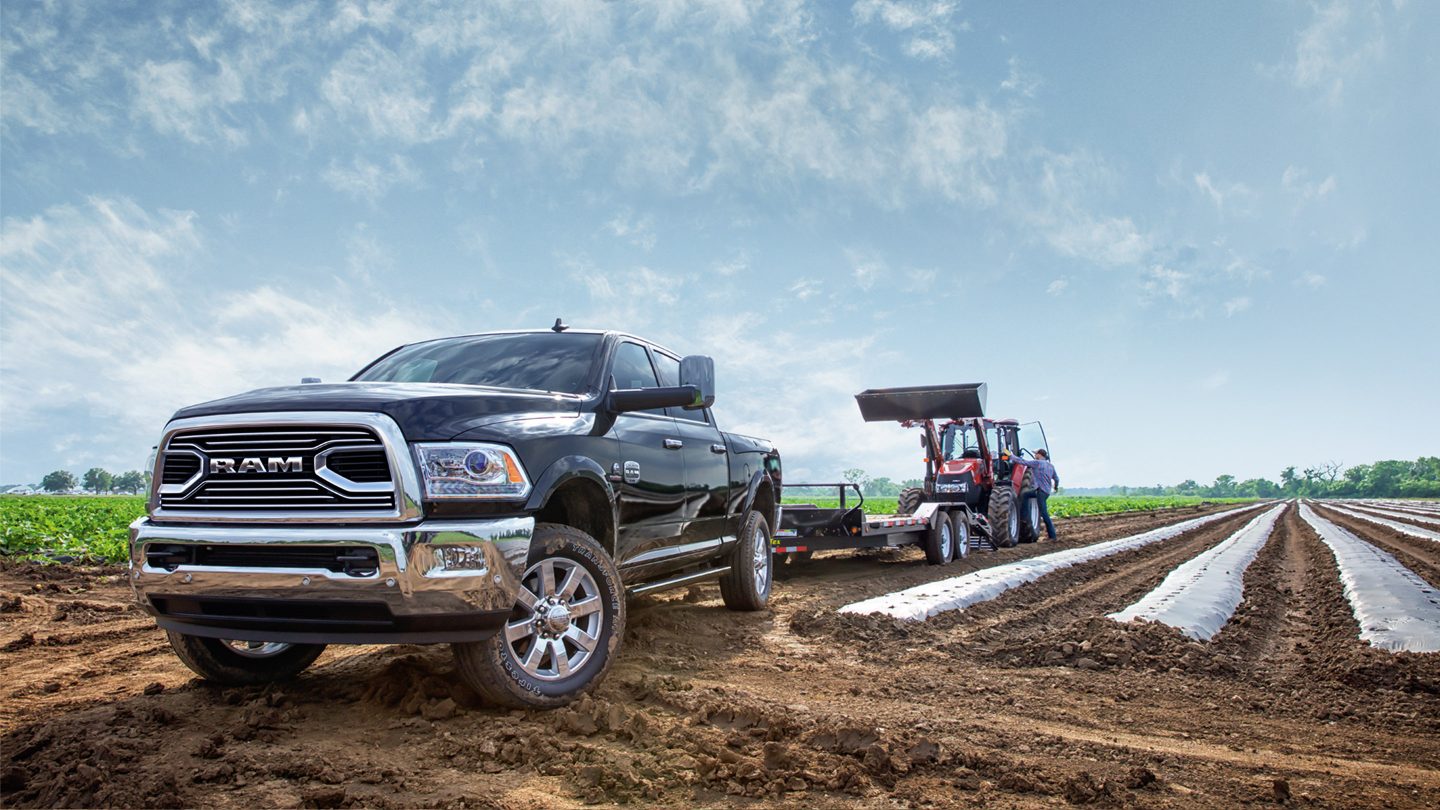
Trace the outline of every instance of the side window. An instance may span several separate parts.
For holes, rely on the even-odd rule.
[[[657,379],[645,348],[637,343],[625,342],[620,345],[616,352],[612,369],[612,375],[616,389],[634,389],[658,387]]]
[[[657,351],[653,354],[659,374],[660,386],[665,387],[679,386],[679,360]],[[705,409],[687,410],[681,407],[667,409],[672,417],[690,420],[703,423],[707,421]]]

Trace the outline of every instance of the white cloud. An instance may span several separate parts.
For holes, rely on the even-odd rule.
[[[1061,278],[1050,282],[1046,289],[1047,294],[1053,296],[1058,296],[1064,293],[1070,284],[1067,279]]]
[[[1339,102],[1344,93],[1346,83],[1361,74],[1367,67],[1383,58],[1386,52],[1385,21],[1378,5],[1347,0],[1334,0],[1313,5],[1314,15],[1309,24],[1299,33],[1292,59],[1279,68],[1300,89],[1320,92],[1332,104]]]
[[[657,242],[657,237],[654,231],[654,217],[648,214],[637,217],[628,208],[619,212],[605,224],[606,229],[619,238],[624,239],[646,251],[652,250]]]
[[[743,251],[728,260],[715,262],[710,270],[721,277],[731,277],[742,273],[750,268],[750,259],[748,254]]]
[[[1092,202],[1098,194],[1116,183],[1114,172],[1106,163],[1088,152],[1065,153],[1041,153],[1033,198],[1019,200],[1014,215],[1036,232],[1059,254],[1107,266],[1137,265],[1143,262],[1153,250],[1152,241],[1129,217],[1104,214],[1093,210],[1099,206]]]
[[[84,206],[55,206],[29,219],[6,218],[0,240],[0,285],[5,328],[0,340],[0,367],[6,382],[0,395],[7,433],[80,409],[91,417],[90,455],[129,459],[128,465],[139,466],[150,442],[176,407],[265,385],[292,384],[305,374],[343,379],[370,357],[434,330],[436,313],[406,312],[392,303],[390,293],[365,296],[338,282],[322,290],[287,284],[285,292],[264,283],[197,295],[180,291],[205,262],[204,240],[194,213],[144,209],[125,199],[90,198]],[[7,460],[7,465],[30,467],[33,462]]]
[[[1182,300],[1189,290],[1190,274],[1158,264],[1152,266],[1143,274],[1142,288],[1150,297],[1164,297],[1177,302]]]
[[[1281,182],[1282,189],[1294,196],[1302,203],[1324,199],[1333,193],[1337,187],[1337,182],[1334,175],[1328,175],[1322,180],[1316,181],[1310,179],[1308,170],[1290,164],[1282,173]]]
[[[968,24],[951,22],[957,5],[943,0],[858,0],[851,9],[856,22],[863,25],[877,23],[904,37],[904,51],[909,56],[922,59],[937,59],[950,55],[955,46],[953,29],[968,30]]]
[[[1297,279],[1296,283],[1313,289],[1321,288],[1327,284],[1327,278],[1322,274],[1314,272],[1305,272]]]
[[[1250,308],[1253,302],[1249,296],[1239,296],[1226,301],[1222,306],[1227,317],[1231,317]]]
[[[852,275],[858,288],[863,291],[870,291],[878,281],[888,274],[888,269],[882,257],[871,251],[852,249],[846,249],[845,254],[852,269]]]
[[[1208,174],[1202,172],[1194,175],[1194,182],[1197,188],[1208,197],[1218,210],[1225,212],[1227,208],[1236,213],[1248,213],[1255,197],[1255,192],[1243,183],[1216,184]]]
[[[1043,82],[1038,75],[1030,73],[1024,70],[1020,59],[1016,56],[1011,56],[1008,61],[1009,71],[1007,78],[1000,83],[999,90],[1012,92],[1027,98],[1034,97]]]
[[[1222,370],[1218,370],[1201,379],[1197,382],[1197,386],[1202,390],[1211,391],[1217,390],[1227,385],[1230,380],[1230,375],[1228,371]]]
[[[427,80],[415,62],[402,57],[372,38],[367,38],[348,49],[330,70],[320,85],[322,95],[343,126],[362,124],[377,138],[405,143],[418,143],[434,139],[439,132],[430,119],[433,102]]]
[[[204,144],[218,141],[230,146],[241,146],[248,140],[244,130],[224,122],[224,109],[244,101],[243,80],[229,64],[221,63],[214,75],[205,75],[189,62],[174,61],[159,63],[147,61],[131,75],[134,90],[132,113],[146,119],[157,132],[178,136],[195,143]]]
[[[373,163],[360,156],[355,157],[349,166],[344,166],[333,160],[321,176],[325,183],[337,190],[374,205],[386,196],[393,188],[418,186],[421,174],[404,155],[393,155],[388,166]]]
[[[907,157],[917,179],[923,187],[936,191],[953,200],[989,205],[996,201],[996,192],[990,180],[991,164],[1005,154],[1007,141],[1007,123],[1004,117],[981,104],[973,107],[954,106],[932,107],[923,112],[913,128]]]
[[[789,292],[797,301],[805,301],[817,295],[820,291],[821,284],[819,280],[808,278],[803,278],[798,280],[789,287]]]

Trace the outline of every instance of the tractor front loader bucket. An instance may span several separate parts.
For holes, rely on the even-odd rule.
[[[986,383],[931,386],[917,386],[867,390],[855,395],[863,418],[866,422],[975,418],[983,417],[986,403]]]

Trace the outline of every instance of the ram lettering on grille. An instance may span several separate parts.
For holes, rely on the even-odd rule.
[[[238,460],[231,458],[210,458],[210,470],[211,474],[230,473],[266,472],[272,473],[302,472],[304,468],[302,457],[298,456],[272,457],[264,459],[253,457]]]

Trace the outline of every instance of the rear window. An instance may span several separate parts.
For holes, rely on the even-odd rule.
[[[378,382],[423,382],[477,385],[503,388],[577,394],[585,392],[601,337],[596,334],[551,334],[484,335],[445,339],[406,346],[377,362],[355,377],[355,381]]]

